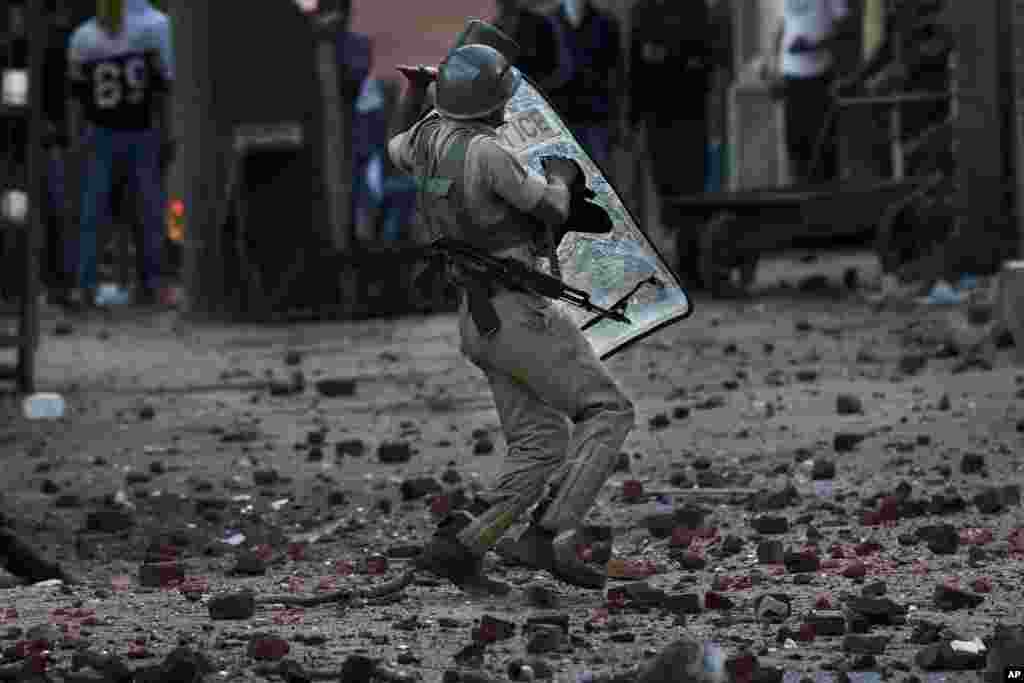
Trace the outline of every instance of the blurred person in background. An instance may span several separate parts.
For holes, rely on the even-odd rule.
[[[573,73],[573,63],[565,27],[553,16],[558,4],[549,0],[497,0],[497,15],[491,23],[502,31],[519,45],[520,51],[514,65],[545,92],[551,92],[566,85]]]
[[[837,42],[846,38],[842,23],[849,14],[846,0],[785,0],[782,17],[774,38],[772,59],[768,60],[765,79],[777,83],[777,90],[784,102],[786,144],[792,182],[796,184],[827,181],[836,177],[836,156],[830,123],[830,113],[833,108],[832,87],[836,77],[834,47]]]
[[[711,90],[714,52],[709,40],[711,33],[710,11],[705,1],[640,0],[631,10],[630,121],[634,126],[644,124],[653,179],[660,196],[698,194],[704,191],[706,175],[706,157],[709,139],[708,120],[708,97]],[[670,90],[675,96],[666,96]]]
[[[614,18],[595,7],[589,0],[562,0],[556,16],[567,37],[573,73],[563,86],[552,89],[549,94],[556,108],[579,142],[598,165],[607,174],[610,170],[612,138],[625,138],[617,103],[621,73],[621,41],[620,30]]]
[[[96,16],[82,24],[73,34],[68,47],[69,75],[73,96],[70,117],[71,140],[84,149],[86,157],[80,223],[78,281],[73,300],[74,305],[94,306],[97,283],[97,233],[100,226],[110,222],[112,185],[120,172],[129,178],[138,196],[139,221],[143,227],[142,250],[146,269],[139,293],[139,303],[156,303],[163,261],[164,219],[165,202],[161,172],[161,149],[169,146],[170,119],[168,93],[174,78],[170,20],[165,14],[154,9],[148,0],[98,0]]]

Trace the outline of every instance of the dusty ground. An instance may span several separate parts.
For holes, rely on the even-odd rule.
[[[615,527],[615,556],[654,562],[649,584],[673,594],[696,593],[701,612],[678,618],[662,603],[643,608],[636,599],[608,612],[606,595],[563,588],[545,576],[497,566],[493,572],[524,588],[503,599],[469,599],[449,587],[420,580],[397,603],[329,605],[285,612],[261,605],[248,620],[211,620],[209,597],[248,586],[259,593],[315,593],[325,582],[336,587],[377,583],[402,571],[406,560],[391,556],[386,575],[364,574],[363,559],[421,541],[433,523],[431,495],[403,502],[399,484],[411,477],[457,471],[462,482],[442,484],[446,490],[487,483],[498,470],[504,445],[483,377],[458,354],[454,317],[264,328],[183,326],[173,314],[142,315],[125,311],[76,322],[71,335],[55,336],[56,314],[46,317],[40,357],[41,383],[67,397],[73,412],[58,423],[26,423],[7,399],[0,434],[4,467],[3,510],[14,526],[86,579],[76,588],[14,586],[0,592],[5,655],[17,662],[16,645],[39,634],[29,628],[71,622],[67,633],[54,632],[50,670],[65,671],[76,649],[88,647],[138,659],[132,666],[156,663],[180,643],[188,643],[214,660],[213,681],[258,679],[248,648],[254,633],[273,633],[289,642],[290,656],[310,668],[334,670],[353,652],[382,658],[427,681],[440,681],[485,613],[517,624],[514,636],[484,647],[482,670],[504,681],[508,662],[526,655],[522,626],[531,615],[554,612],[569,615],[571,639],[561,650],[539,655],[553,667],[556,680],[576,683],[578,673],[624,671],[684,633],[718,642],[730,658],[747,651],[793,676],[846,669],[878,672],[893,680],[926,675],[913,661],[926,642],[914,624],[922,620],[949,627],[943,638],[990,637],[996,622],[1021,623],[1023,564],[1009,539],[1024,524],[1019,503],[983,516],[971,500],[986,487],[1021,484],[1021,381],[1008,349],[987,356],[993,367],[958,368],[965,360],[939,349],[952,308],[877,311],[844,293],[799,294],[769,290],[746,302],[699,301],[696,315],[613,359],[609,365],[638,403],[639,425],[627,443],[631,471],[616,473],[595,511],[594,521]],[[869,634],[890,636],[875,659],[844,651],[844,637],[796,638],[805,614],[822,598],[835,608],[876,580],[886,582],[886,596],[908,610],[905,625],[876,625]],[[651,536],[643,522],[660,504],[621,500],[625,480],[640,480],[646,491],[675,490],[661,505],[706,507],[702,527],[717,534],[695,542],[683,568],[678,541]],[[861,514],[905,480],[915,501],[954,491],[968,501],[964,510],[865,526]],[[747,490],[781,490],[789,483],[800,493],[786,507],[762,513],[788,518],[789,532],[758,536]],[[789,258],[767,262],[759,276],[766,284],[823,271],[838,280],[846,266],[872,267],[861,257],[830,257],[827,263],[801,264]],[[963,542],[948,555],[896,540],[922,526],[950,523],[967,542],[989,528],[993,539],[977,548]],[[758,560],[757,547],[769,539],[799,551],[809,539],[823,563],[818,571],[800,575]],[[991,580],[980,607],[941,612],[933,602],[936,585],[954,578],[971,593],[976,579]],[[182,563],[187,586],[142,587],[140,567],[159,547]],[[792,616],[783,624],[757,622],[753,601],[764,593],[783,593],[792,600]],[[239,550],[267,545],[272,556],[265,577],[230,576]],[[121,531],[88,530],[87,516],[120,507],[133,525]],[[322,378],[355,379],[354,396],[322,399],[313,385]],[[404,464],[379,464],[377,446],[397,440],[412,445],[412,458]],[[268,392],[267,375],[286,381],[301,370],[306,389],[283,397]],[[836,410],[840,393],[859,397],[863,412],[845,415]],[[834,461],[832,485],[811,480],[812,466]],[[356,439],[366,444],[363,456],[336,455],[336,444]],[[864,436],[851,451],[835,452],[838,432]],[[696,483],[737,492],[723,496],[678,489]],[[965,454],[982,456],[981,471],[963,474]],[[59,608],[92,610],[95,619],[80,623]],[[866,576],[843,577],[859,552]],[[727,536],[739,537],[735,555],[721,552]],[[303,546],[301,533],[319,529],[324,537]],[[783,625],[793,629],[791,648],[777,637]],[[558,604],[535,607],[537,593],[546,593]],[[732,610],[715,607],[715,594],[734,601]],[[945,681],[974,679],[975,674],[946,672]],[[490,438],[494,451],[476,455],[477,444]],[[245,537],[239,546],[222,542],[237,532]],[[722,576],[751,580],[729,588]]]

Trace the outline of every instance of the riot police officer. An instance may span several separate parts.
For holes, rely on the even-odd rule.
[[[503,544],[500,553],[521,564],[548,572],[571,585],[592,589],[603,588],[606,574],[579,552],[581,522],[616,465],[621,445],[634,424],[635,409],[570,317],[546,298],[489,284],[485,293],[501,321],[499,329],[487,337],[470,315],[469,297],[480,291],[461,281],[460,321],[461,351],[487,375],[509,449],[497,485],[485,494],[475,516],[453,517],[445,520],[418,560],[418,566],[447,578],[465,589],[503,590],[482,575],[482,558],[523,514],[536,505],[532,523],[520,539]],[[521,75],[499,51],[478,43],[454,49],[438,69],[403,69],[410,81],[409,102],[422,102],[429,83],[436,78],[436,108],[389,142],[389,152],[396,166],[416,177],[419,189],[418,207],[432,237],[460,238],[501,257],[515,259],[534,267],[544,252],[544,236],[556,233],[568,220],[571,192],[579,167],[561,158],[546,164],[546,177],[522,165],[501,143],[495,129],[503,123],[505,106],[520,85]]]

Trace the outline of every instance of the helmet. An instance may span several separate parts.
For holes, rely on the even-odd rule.
[[[480,44],[468,44],[453,50],[438,68],[436,107],[443,115],[454,119],[465,120],[483,118],[502,108],[515,93],[522,80],[522,76],[501,53],[491,47]]]
[[[124,0],[97,0],[97,5],[96,18],[101,27],[110,35],[114,36],[120,34],[124,23]]]

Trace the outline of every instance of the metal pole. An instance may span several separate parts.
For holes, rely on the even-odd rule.
[[[29,212],[25,226],[24,240],[26,251],[25,276],[18,364],[19,385],[22,392],[31,393],[35,391],[35,358],[39,337],[39,258],[38,249],[40,236],[42,232],[42,211],[45,163],[42,146],[43,110],[43,63],[47,34],[44,10],[44,0],[29,0],[27,4],[26,28],[29,41],[29,108],[30,112],[26,188],[29,199]]]

